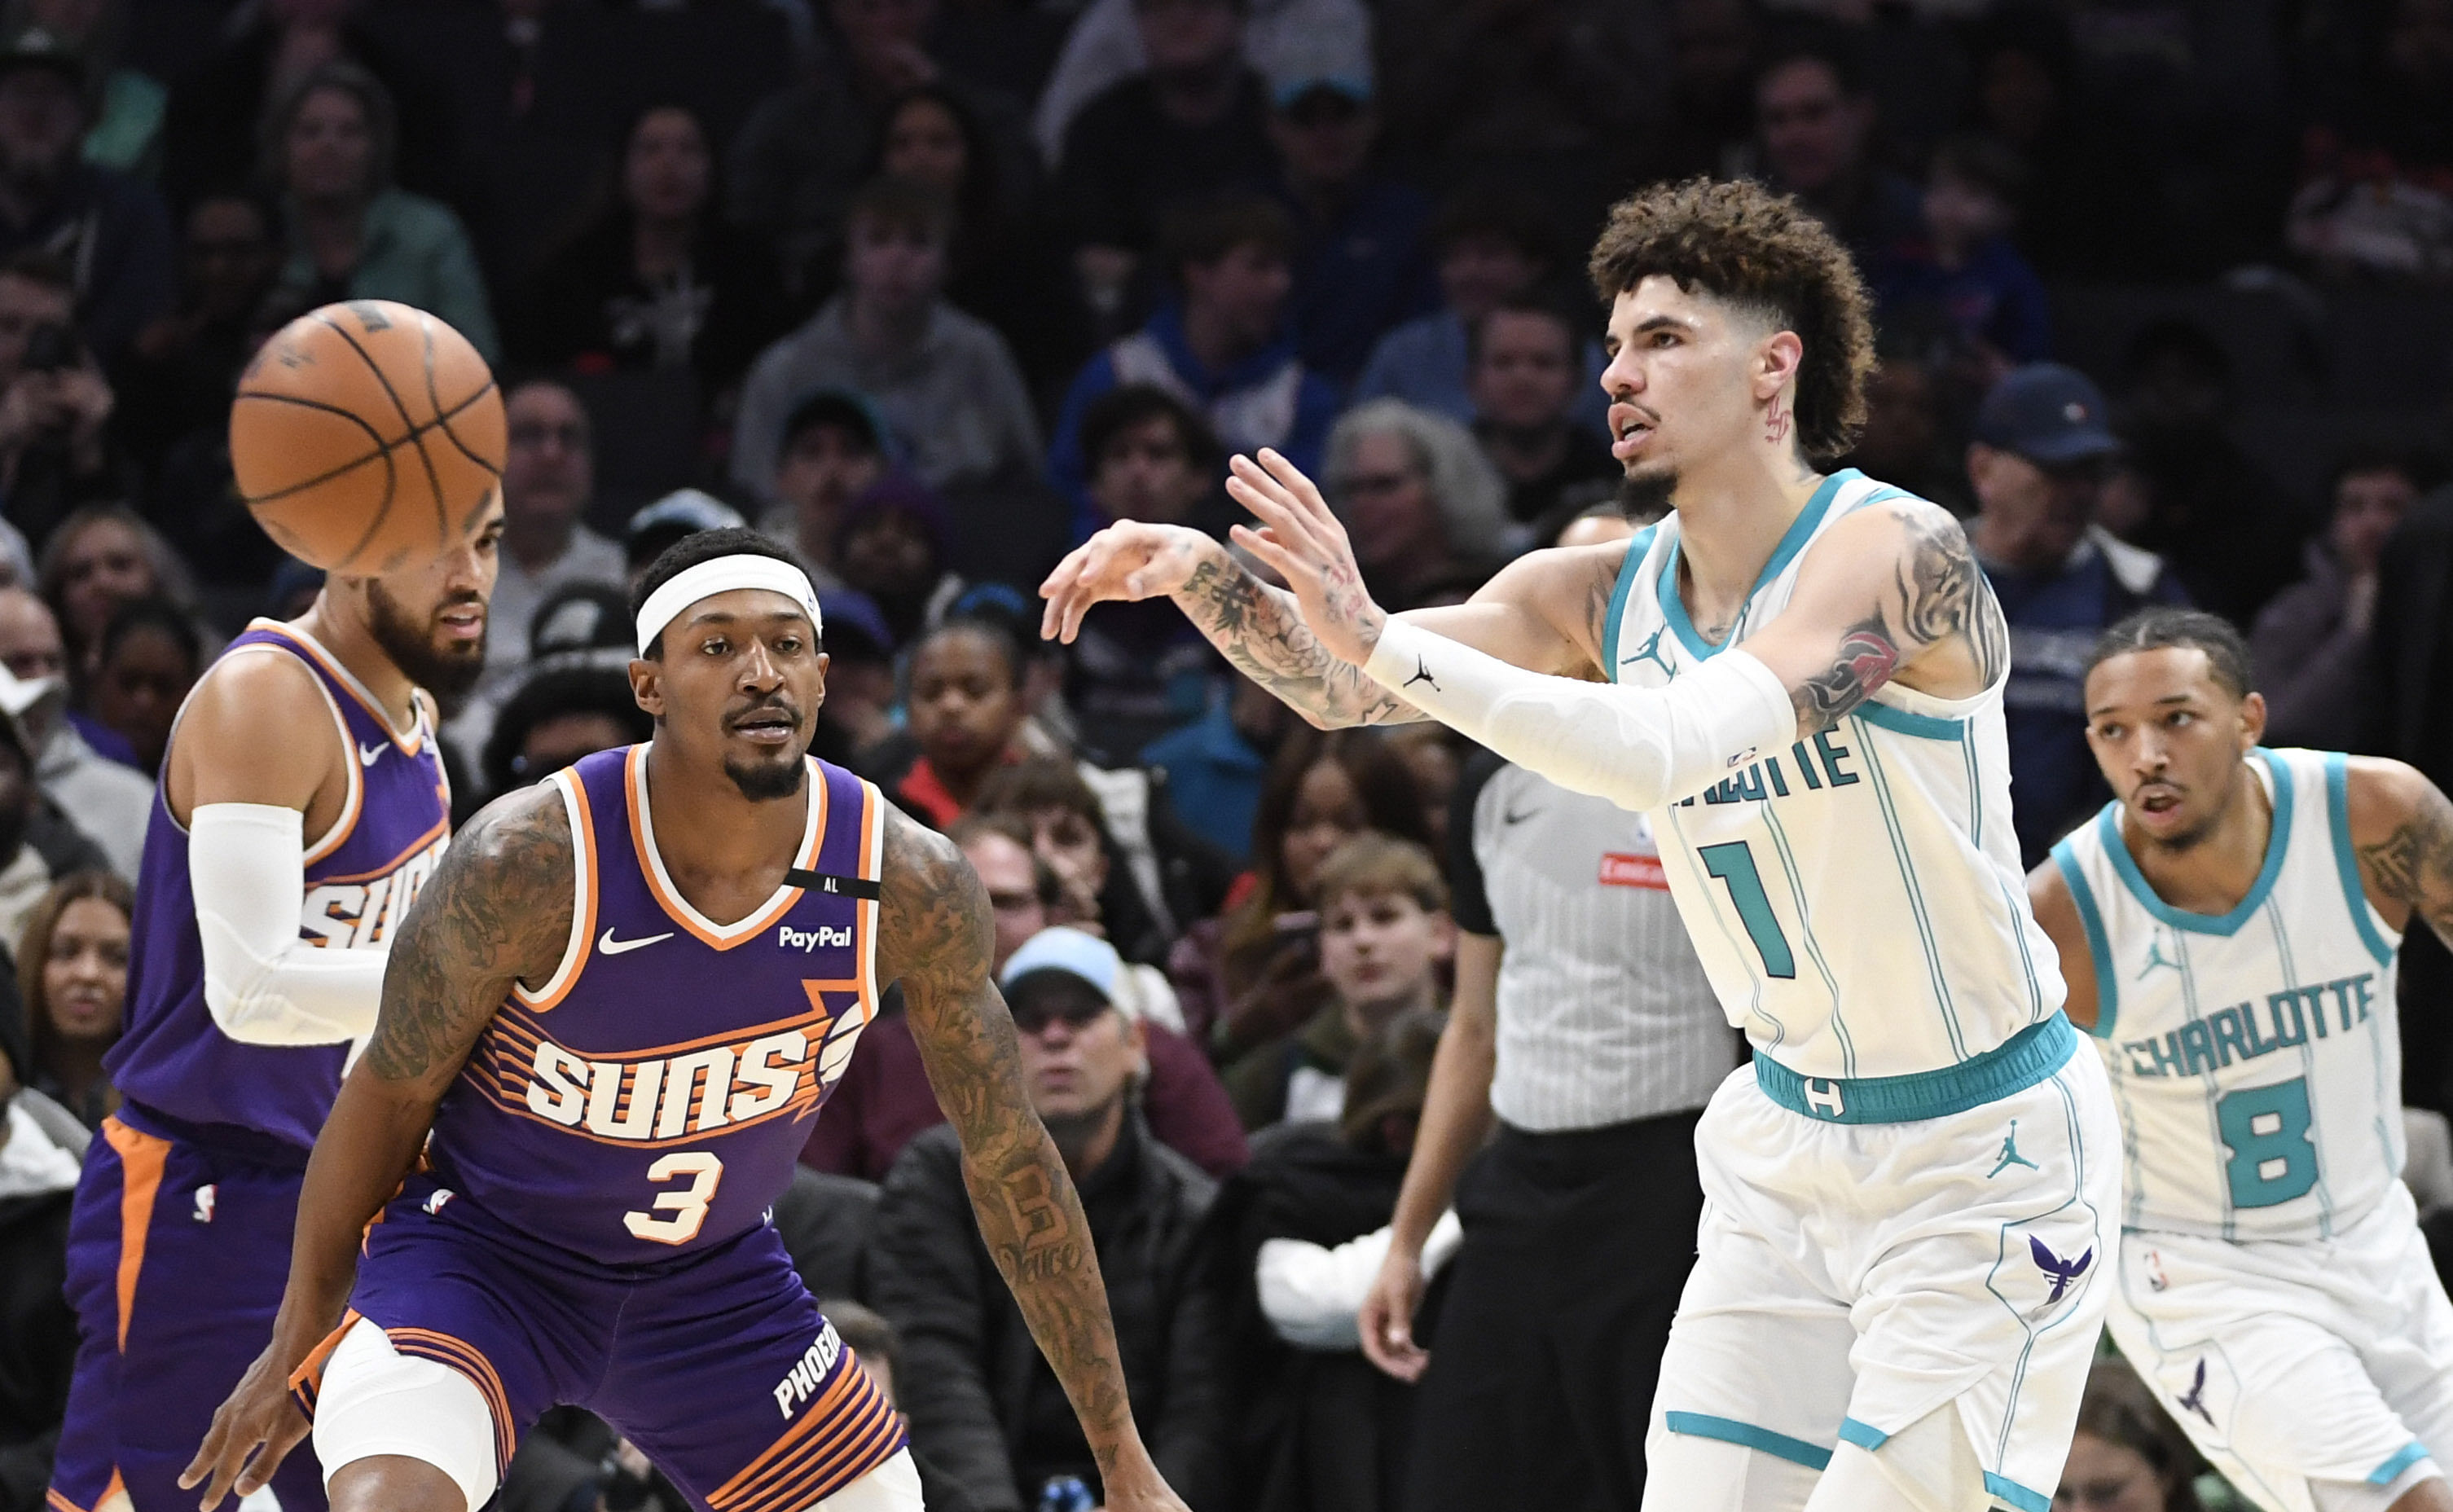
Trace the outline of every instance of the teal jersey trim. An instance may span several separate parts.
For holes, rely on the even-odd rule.
[[[1991,1472],[1985,1472],[1984,1476],[1984,1490],[1989,1494],[2022,1512],[2050,1512],[2051,1497]]]
[[[1774,1103],[1821,1123],[1883,1124],[1917,1122],[1949,1116],[1992,1103],[2043,1082],[2066,1064],[2079,1045],[2079,1035],[2066,1017],[2058,1012],[2043,1022],[2026,1027],[1996,1048],[1944,1069],[1886,1077],[1828,1079],[1804,1077],[1757,1049],[1752,1059],[1758,1087]]]
[[[1789,565],[1818,529],[1840,487],[1863,474],[1849,468],[1825,477],[1784,535],[1745,597],[1746,606]],[[1686,649],[1699,659],[1709,659],[1725,647],[1705,642],[1696,631],[1678,593],[1679,546],[1674,542],[1661,571],[1656,592],[1666,621]]]
[[[1671,1411],[1665,1413],[1665,1425],[1672,1432],[1736,1444],[1819,1471],[1827,1467],[1833,1451],[1757,1425],[1710,1415]]]
[[[1608,680],[1614,683],[1618,680],[1618,644],[1625,608],[1642,565],[1659,529],[1656,525],[1646,527],[1631,538],[1609,601],[1601,647]]]
[[[1844,1417],[1838,1434],[1842,1441],[1871,1451],[1880,1449],[1891,1435],[1852,1417]]]
[[[2415,1441],[2383,1462],[2366,1477],[2367,1483],[2383,1486],[2390,1483],[2418,1462],[2428,1457],[2429,1451],[2424,1443]]]
[[[2098,818],[2099,836],[2118,875],[2147,913],[2174,928],[2196,933],[2229,937],[2257,913],[2278,880],[2288,850],[2294,806],[2294,782],[2288,766],[2271,751],[2260,746],[2252,753],[2266,764],[2275,783],[2269,840],[2263,868],[2251,889],[2232,910],[2219,917],[2177,909],[2161,899],[2143,876],[2120,831],[2118,801],[2105,806]]]
[[[2352,846],[2347,810],[2347,782],[2346,758],[2342,752],[2324,753],[2323,765],[2332,848],[2346,905],[2365,947],[2380,966],[2391,966],[2395,951],[2376,928]]]
[[[1956,742],[1963,738],[1966,721],[1915,713],[1878,703],[1869,699],[1850,712],[1870,726],[1913,737],[1940,741]]]
[[[2098,1039],[2110,1039],[2117,1022],[2119,1004],[2119,984],[2114,969],[2107,933],[2092,893],[2068,836],[2052,846],[2051,855],[2070,893],[2086,937],[2097,989],[2098,1010],[2092,1032]],[[2120,844],[2116,834],[2112,843]]]

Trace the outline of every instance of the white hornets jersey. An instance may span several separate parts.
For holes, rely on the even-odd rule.
[[[2337,753],[2258,749],[2249,762],[2272,797],[2273,826],[2264,864],[2249,894],[2223,917],[2184,912],[2163,903],[2144,878],[2120,835],[2117,804],[2060,843],[2052,852],[2086,933],[2101,1005],[2094,1031],[2111,1077],[2127,1139],[2124,1226],[2246,1241],[2327,1238],[2369,1210],[2399,1177],[2403,1156],[2394,967],[2400,939],[2367,901],[2348,838],[2344,758]]]
[[[2029,912],[2013,828],[2000,682],[1955,702],[1888,684],[1832,729],[1782,749],[1745,755],[1716,788],[1650,814],[1670,888],[1725,1012],[1764,1056],[1806,1079],[1878,1078],[1949,1070],[2057,1016],[2064,994],[2054,949]],[[1634,538],[1615,589],[1603,644],[1612,678],[1627,686],[1660,687],[1721,650],[1697,634],[1679,597],[1679,523],[1675,513]],[[1804,555],[1836,523],[1856,509],[1911,496],[1847,469],[1825,480],[1768,560],[1725,644],[1741,644],[1787,607]]]

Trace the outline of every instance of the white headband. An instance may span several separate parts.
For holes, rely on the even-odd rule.
[[[684,569],[651,592],[640,611],[636,626],[639,655],[648,657],[662,630],[694,604],[718,594],[738,589],[764,589],[783,594],[804,608],[815,632],[823,629],[817,596],[807,574],[796,564],[762,554],[745,553],[709,559]]]

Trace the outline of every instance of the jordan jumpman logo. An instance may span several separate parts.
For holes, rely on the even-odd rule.
[[[1647,660],[1651,661],[1667,676],[1674,676],[1675,670],[1661,653],[1660,646],[1666,628],[1665,625],[1657,627],[1633,654],[1622,659],[1622,666]]]
[[[2005,1136],[1997,1164],[1988,1174],[1988,1181],[2014,1164],[2031,1169],[2042,1169],[2037,1164],[2020,1154],[2015,1144],[2016,1120],[2012,1120],[2009,1131]]]
[[[2166,938],[2159,928],[2151,939],[2149,955],[2136,978],[2141,981],[2153,970],[2162,967],[2180,970],[2181,964],[2163,953]]]
[[[1426,661],[1418,655],[1418,672],[1407,679],[1401,686],[1410,686],[1417,683],[1427,684],[1435,693],[1442,690],[1428,670]]]

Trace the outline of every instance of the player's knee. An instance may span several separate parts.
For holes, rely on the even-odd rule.
[[[1815,1469],[1729,1442],[1668,1431],[1657,1417],[1645,1443],[1647,1465],[1643,1512],[1777,1512],[1804,1507],[1818,1477]]]
[[[810,1512],[924,1512],[925,1504],[916,1464],[907,1447],[869,1472],[817,1504]]]
[[[449,1473],[422,1460],[395,1454],[378,1454],[355,1460],[329,1473],[327,1490],[330,1512],[472,1512],[466,1490]]]
[[[2412,1484],[2390,1503],[2388,1512],[2453,1512],[2453,1483],[2438,1474]]]
[[[1808,1512],[1981,1512],[1995,1503],[1985,1488],[1983,1470],[1952,1404],[1934,1409],[1872,1450],[1845,1441],[1839,1444],[1806,1505]]]

